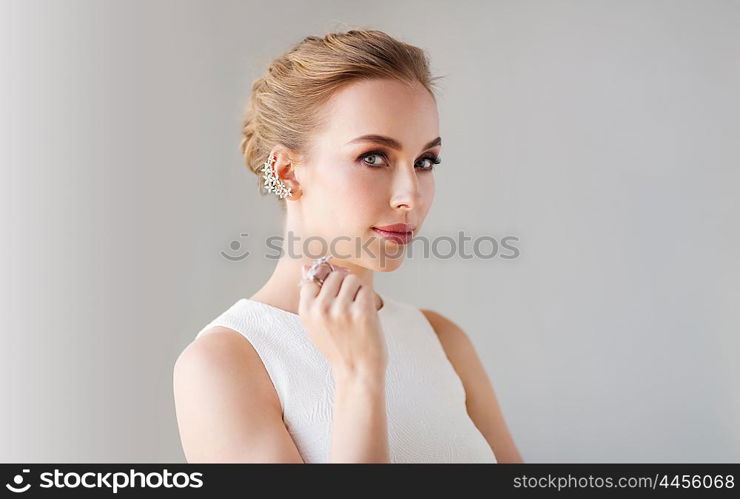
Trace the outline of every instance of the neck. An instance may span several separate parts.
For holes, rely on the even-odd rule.
[[[268,281],[254,294],[250,299],[263,302],[298,315],[300,297],[300,290],[298,284],[302,276],[302,266],[311,264],[315,261],[310,258],[292,258],[286,252],[281,257]],[[351,274],[356,275],[363,285],[374,289],[374,271],[337,258],[331,258],[328,263],[347,268]],[[375,292],[376,309],[380,309],[382,305],[382,300]]]

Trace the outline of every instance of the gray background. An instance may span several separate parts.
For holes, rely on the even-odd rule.
[[[238,149],[241,116],[250,85],[271,59],[304,37],[354,25],[379,29],[428,50],[434,74],[446,74],[439,97],[443,162],[437,171],[437,198],[424,226],[425,235],[517,236],[520,255],[514,259],[409,259],[397,272],[377,275],[378,291],[451,317],[471,335],[490,375],[515,440],[527,462],[740,462],[740,258],[740,3],[736,1],[375,1],[371,2],[9,1],[0,2],[2,192],[0,400],[0,461],[184,462],[176,425],[171,380],[173,361],[199,329],[239,298],[250,296],[268,277],[275,262],[264,257],[259,238],[280,233],[278,202],[257,195],[254,176],[243,167]],[[220,255],[247,249],[255,253],[234,263]]]

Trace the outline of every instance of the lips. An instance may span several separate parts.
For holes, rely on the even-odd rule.
[[[402,224],[395,224],[384,226],[372,227],[373,231],[375,232],[385,239],[398,244],[407,244],[412,239],[415,226],[401,223]]]
[[[415,229],[414,225],[402,223],[395,224],[384,226],[376,226],[372,227],[388,232],[395,232],[402,233],[411,232]]]

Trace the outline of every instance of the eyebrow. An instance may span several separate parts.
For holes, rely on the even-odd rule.
[[[393,138],[385,136],[373,134],[369,134],[358,137],[346,143],[351,144],[361,142],[373,142],[382,144],[392,149],[401,150],[402,148],[401,144]],[[441,145],[441,137],[437,137],[424,146],[423,150],[425,150],[436,146]]]

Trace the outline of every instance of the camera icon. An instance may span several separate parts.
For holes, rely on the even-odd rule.
[[[233,262],[242,260],[247,257],[251,253],[249,251],[245,251],[241,254],[234,255],[234,256],[222,250],[220,252],[221,256]],[[239,251],[242,247],[242,243],[237,240],[232,240],[229,245],[230,250],[235,252]],[[248,236],[248,233],[240,233],[241,236]]]
[[[6,483],[6,487],[11,491],[15,493],[22,493],[27,491],[31,486],[30,482],[24,486],[22,486],[24,481],[24,477],[20,474],[16,474],[13,478],[13,483],[16,485],[14,486],[9,483]],[[23,469],[21,473],[29,473],[31,469]]]

